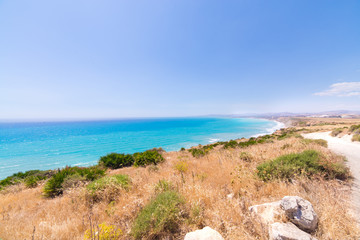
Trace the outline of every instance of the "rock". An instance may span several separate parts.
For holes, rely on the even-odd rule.
[[[281,207],[280,203],[282,202],[278,201],[276,202],[266,203],[259,205],[255,205],[250,207],[249,210],[253,216],[254,217],[258,217],[262,223],[262,224],[266,225],[271,224],[277,221],[282,218],[282,214],[284,217],[284,212]]]
[[[229,193],[231,194],[227,194],[227,199],[231,200],[232,199],[234,198],[234,193]]]
[[[281,223],[277,222],[270,225],[269,234],[270,240],[316,240],[316,238],[314,238],[309,234],[301,230],[291,223]]]
[[[197,230],[193,232],[187,233],[184,239],[185,240],[224,240],[224,238],[216,231],[207,226],[207,227],[204,228],[200,230]]]
[[[292,222],[301,229],[308,232],[311,232],[315,230],[317,226],[318,222],[318,217],[313,208],[313,207],[310,202],[300,197],[296,196],[285,196],[281,201],[281,207],[285,212],[286,215],[290,220]]]

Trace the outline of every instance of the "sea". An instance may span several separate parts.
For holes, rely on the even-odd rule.
[[[246,138],[271,133],[284,126],[279,122],[262,119],[242,118],[229,118],[201,117],[197,118],[156,118],[128,119],[93,121],[37,122],[0,122],[0,180],[17,172],[37,169],[42,170],[61,168],[67,166],[88,166],[96,164],[100,157],[112,152],[125,153],[131,153],[143,151],[157,147],[161,147],[167,151],[177,151],[183,147],[188,148],[201,144],[203,145],[220,141],[226,141],[231,139]]]

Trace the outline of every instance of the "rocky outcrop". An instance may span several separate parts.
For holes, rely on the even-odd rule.
[[[269,236],[270,240],[316,240],[316,238],[314,238],[309,234],[301,230],[291,223],[280,223],[276,222],[276,223],[271,224],[269,230]]]
[[[252,216],[258,218],[261,222],[262,224],[267,225],[271,224],[277,221],[283,217],[281,216],[285,214],[281,207],[281,201],[277,201],[277,202],[266,203],[259,205],[255,205],[250,207],[249,210],[251,212]]]
[[[286,215],[290,220],[292,222],[301,229],[308,232],[312,232],[316,229],[318,222],[318,217],[313,208],[312,204],[308,201],[304,199],[297,196],[285,196],[281,201],[281,207],[285,212]]]
[[[185,240],[224,240],[224,238],[215,230],[214,230],[207,226],[207,227],[204,228],[200,230],[197,230],[193,232],[187,233],[184,239]]]
[[[280,201],[251,206],[249,209],[253,217],[259,219],[261,223],[269,228],[269,238],[275,240],[316,240],[309,234],[316,229],[318,222],[318,217],[313,208],[310,202],[297,196],[286,196]],[[287,220],[292,222],[282,223],[280,221],[285,221]]]

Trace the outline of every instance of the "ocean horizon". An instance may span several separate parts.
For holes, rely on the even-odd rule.
[[[131,153],[143,151],[157,147],[160,147],[167,151],[177,151],[183,147],[188,148],[201,144],[203,145],[220,141],[227,141],[231,139],[246,138],[271,133],[284,126],[278,122],[264,119],[244,118],[197,117],[193,118],[144,118],[128,119],[85,121],[41,122],[0,122],[0,180],[17,172],[36,169],[43,170],[61,168],[67,166],[88,166],[96,164],[100,157],[112,152],[125,153]]]

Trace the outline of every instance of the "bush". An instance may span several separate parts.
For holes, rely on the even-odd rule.
[[[321,174],[327,179],[331,178],[346,179],[349,175],[347,168],[343,164],[337,163],[329,163],[321,160],[321,155],[316,151],[312,150],[308,150],[301,153],[284,155],[272,160],[259,165],[257,168],[257,173],[258,177],[264,181],[267,181],[275,179],[291,180],[293,178],[299,175],[304,175],[310,177],[316,174]]]
[[[43,191],[45,196],[48,197],[54,197],[62,194],[64,189],[65,189],[63,185],[65,179],[72,175],[76,174],[85,178],[86,181],[92,181],[104,175],[105,174],[105,170],[96,166],[95,166],[87,168],[83,167],[64,167],[66,168],[60,170],[48,180],[44,187]]]
[[[206,153],[204,150],[196,148],[192,148],[188,150],[192,155],[194,157],[198,158],[204,156]]]
[[[65,189],[77,187],[86,182],[87,181],[85,176],[81,176],[80,174],[76,173],[75,174],[67,176],[64,180],[62,186]]]
[[[339,135],[339,134],[343,132],[343,128],[338,128],[334,129],[331,133],[331,136],[335,137]]]
[[[128,175],[127,175],[117,174],[119,175],[107,176],[99,179],[87,185],[87,190],[89,194],[88,196],[92,201],[96,202],[104,199],[110,202],[115,200],[116,196],[118,196],[120,192],[121,189],[128,190],[130,187],[131,181]]]
[[[360,141],[360,134],[354,134],[352,138],[352,141]]]
[[[352,125],[349,130],[350,133],[356,133],[354,134],[360,133],[360,124],[358,125]]]
[[[251,162],[253,158],[252,155],[248,154],[250,153],[245,152],[241,152],[239,158],[240,156],[240,159],[247,162]]]
[[[145,166],[150,164],[154,164],[155,165],[164,161],[164,159],[160,153],[155,149],[151,150],[148,150],[144,152],[135,153],[133,154],[134,162],[134,166],[136,167],[141,166]]]
[[[301,139],[303,138],[300,134],[296,133],[300,131],[304,129],[298,129],[298,130],[294,128],[288,128],[286,129],[282,129],[281,131],[281,135],[277,136],[277,139],[280,140],[281,140],[292,137],[301,138]]]
[[[48,171],[35,170],[31,170],[29,171],[16,173],[0,181],[0,190],[8,186],[18,184],[22,182],[24,182],[27,187],[36,187],[38,181],[46,179],[52,176],[53,175],[53,171],[48,170]]]
[[[84,237],[84,240],[115,240],[119,239],[122,234],[122,232],[120,229],[113,225],[108,225],[104,223],[102,223],[97,226],[91,227],[91,229],[86,230]]]
[[[236,142],[238,141],[232,140],[228,141],[228,142],[224,144],[224,147],[225,149],[230,148],[235,148],[239,146],[240,145]]]
[[[320,139],[302,139],[302,142],[306,144],[310,144],[313,143],[327,148],[328,146],[328,142],[326,140]]]
[[[132,236],[136,239],[141,239],[146,237],[148,239],[156,239],[162,235],[167,234],[171,235],[179,231],[179,226],[183,218],[183,212],[184,200],[182,196],[178,193],[174,191],[166,191],[159,194],[144,207],[136,218],[133,226],[131,232]]]
[[[34,176],[29,176],[31,177],[26,178],[25,182],[25,186],[28,188],[33,188],[37,186],[38,184],[38,180],[39,180],[38,178]]]
[[[153,148],[155,149],[148,150],[144,152],[138,152],[131,155],[132,154],[127,154],[111,153],[105,156],[101,157],[99,161],[99,165],[107,167],[112,169],[116,169],[126,167],[132,166],[133,165],[137,167],[140,166],[145,166],[151,164],[157,164],[164,161],[164,159],[161,154],[161,153],[165,151],[161,148]]]
[[[122,168],[125,167],[132,166],[134,162],[134,159],[132,155],[128,154],[111,153],[107,155],[100,158],[99,163],[99,164],[112,169]]]

